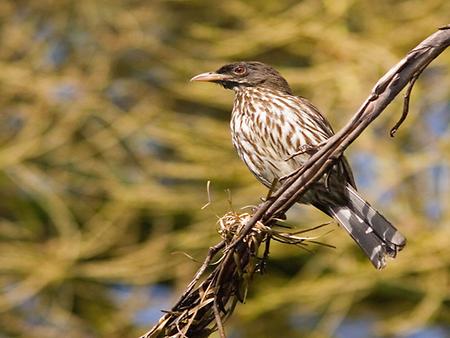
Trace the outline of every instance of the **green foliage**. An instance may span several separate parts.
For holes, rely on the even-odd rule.
[[[265,192],[234,154],[229,137],[228,122],[233,94],[217,86],[189,84],[187,79],[200,72],[214,70],[230,60],[260,60],[274,65],[289,81],[296,93],[309,98],[325,112],[336,128],[343,125],[369,93],[376,80],[406,52],[448,20],[450,2],[443,0],[409,1],[255,1],[157,1],[74,1],[70,0],[10,1],[0,1],[0,322],[0,335],[7,337],[135,337],[151,326],[158,316],[136,321],[136,313],[151,306],[167,310],[174,298],[161,300],[156,291],[149,292],[147,286],[161,285],[172,286],[176,297],[199,265],[178,252],[186,252],[200,261],[209,246],[217,242],[216,218],[230,208],[226,189],[231,189],[234,208],[257,203]],[[373,316],[377,334],[397,334],[435,323],[442,325],[450,324],[450,250],[449,127],[434,132],[426,118],[441,106],[449,116],[450,54],[446,53],[433,63],[414,89],[409,118],[392,141],[387,134],[402,109],[400,99],[349,150],[350,159],[362,159],[358,154],[371,154],[375,158],[369,178],[360,188],[410,239],[406,249],[382,272],[375,271],[340,229],[323,239],[338,249],[316,248],[312,254],[278,244],[272,248],[267,275],[256,279],[244,306],[240,305],[226,330],[239,332],[246,337],[278,337],[281,330],[285,337],[332,337],[343,319]],[[327,218],[307,207],[297,208],[288,220],[300,228],[319,224]],[[212,181],[213,204],[204,210],[207,179]],[[301,327],[292,323],[302,315],[315,318]],[[438,213],[427,213],[432,201],[441,207]],[[356,165],[356,177],[368,168]]]

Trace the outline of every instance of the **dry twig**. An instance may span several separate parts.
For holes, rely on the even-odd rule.
[[[326,173],[330,166],[341,156],[343,152],[391,102],[405,86],[409,84],[404,100],[404,109],[400,119],[391,131],[392,136],[407,116],[411,90],[422,71],[441,53],[450,45],[450,26],[445,26],[430,36],[408,53],[406,57],[388,71],[375,85],[372,92],[349,122],[313,155],[308,162],[285,180],[280,188],[256,208],[254,215],[230,212],[221,218],[219,232],[224,240],[210,248],[205,261],[186,290],[171,311],[166,313],[154,327],[140,338],[171,337],[205,337],[214,331],[219,330],[221,337],[225,337],[223,323],[231,314],[237,302],[244,302],[250,279],[258,267],[258,250],[261,244],[270,238],[277,238],[283,242],[294,244],[301,244],[309,238],[296,237],[296,234],[288,234],[276,231],[271,228],[312,184]],[[197,285],[212,260],[223,248],[223,256],[221,261],[204,281]]]

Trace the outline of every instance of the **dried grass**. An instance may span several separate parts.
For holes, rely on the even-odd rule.
[[[242,235],[246,225],[254,215],[247,213],[239,214],[231,210],[218,220],[218,232],[223,240],[215,247],[211,249],[203,265],[177,303],[170,311],[165,311],[166,313],[152,329],[140,338],[179,337],[208,337],[212,332],[219,331],[220,337],[225,337],[225,331],[223,325],[233,312],[238,302],[245,303],[249,287],[255,273],[263,273],[269,253],[269,246],[272,239],[282,243],[296,245],[304,247],[309,243],[322,244],[317,241],[318,237],[301,237],[297,235],[320,229],[322,225],[310,229],[294,232],[279,231],[258,222],[236,247],[231,250],[231,244]],[[196,285],[209,266],[214,266],[213,270],[202,282]],[[220,249],[222,253],[215,263],[210,263],[215,257]],[[259,254],[260,246],[265,243],[264,254]]]

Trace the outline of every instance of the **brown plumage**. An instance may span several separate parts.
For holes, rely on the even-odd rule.
[[[288,83],[274,68],[259,62],[239,62],[223,66],[215,72],[204,73],[192,78],[192,81],[205,81],[219,83],[225,88],[234,90],[235,97],[231,120],[232,141],[240,157],[260,182],[269,187],[275,182],[302,166],[321,144],[334,134],[331,126],[318,109],[307,100],[293,95]],[[400,232],[357,193],[351,169],[343,156],[330,170],[329,174],[314,184],[301,198],[298,202],[312,205],[334,218],[352,237],[362,249],[377,269],[385,267],[385,256],[395,257],[398,251],[404,247],[406,240]]]

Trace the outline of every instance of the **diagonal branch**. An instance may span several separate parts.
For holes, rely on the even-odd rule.
[[[225,337],[223,323],[232,313],[237,301],[244,302],[249,282],[255,271],[264,267],[264,261],[258,265],[258,249],[264,241],[267,245],[271,238],[281,238],[283,242],[300,245],[309,238],[278,232],[271,228],[277,221],[308,189],[316,181],[321,178],[346,149],[392,101],[405,86],[409,85],[405,98],[405,107],[401,118],[394,128],[398,127],[406,118],[410,92],[417,78],[430,63],[450,45],[450,25],[447,25],[428,37],[412,50],[397,64],[388,71],[375,85],[372,92],[349,122],[323,145],[304,165],[286,179],[278,190],[256,208],[253,215],[245,214],[240,215],[230,212],[220,219],[222,241],[215,246],[211,247],[203,264],[175,306],[162,317],[156,325],[140,338],[173,337],[206,337],[213,332],[219,330],[221,337]],[[220,262],[208,276],[199,284],[200,279],[214,258],[221,250],[223,254]],[[268,256],[268,252],[264,252],[263,258]]]

